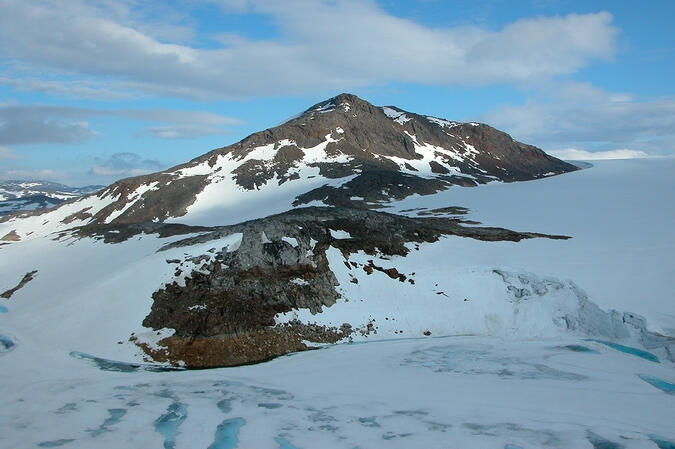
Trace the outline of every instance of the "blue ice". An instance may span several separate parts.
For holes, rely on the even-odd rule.
[[[8,311],[8,309],[4,306],[0,305],[0,313],[7,313]]]
[[[68,354],[74,358],[89,361],[103,371],[110,371],[130,373],[141,370],[153,372],[176,371],[183,370],[184,368],[168,366],[122,362],[106,359],[77,351],[72,351]]]
[[[275,440],[279,445],[279,449],[301,449],[293,445],[287,440],[283,437],[279,436],[275,438]]]
[[[649,437],[658,447],[660,449],[675,449],[675,443],[671,441],[669,441],[662,437],[658,435],[654,434],[650,434]]]
[[[55,440],[42,442],[37,445],[39,447],[46,447],[50,448],[55,447],[59,447],[70,443],[76,440],[72,439],[58,439],[60,440]]]
[[[178,402],[174,402],[169,407],[166,413],[159,417],[154,424],[155,430],[164,437],[164,449],[175,449],[175,439],[178,432],[178,428],[187,417],[187,411],[184,405]]]
[[[634,355],[653,362],[660,363],[660,362],[657,356],[647,351],[632,347],[622,345],[608,341],[592,339],[589,341],[593,341],[607,346],[619,351],[629,354]]]
[[[109,427],[116,424],[120,422],[121,418],[126,414],[126,409],[108,409],[109,417],[96,429],[87,431],[94,437],[96,437],[105,432],[109,431]]]
[[[242,418],[234,418],[223,421],[221,424],[219,424],[216,430],[214,442],[207,449],[234,449],[238,443],[238,436],[240,428],[246,424],[246,421]]]
[[[0,334],[0,345],[4,346],[4,349],[8,350],[12,348],[15,344],[10,338],[2,334]]]
[[[570,344],[563,347],[565,349],[567,349],[574,352],[589,353],[596,353],[598,352],[592,349],[591,349],[586,346],[574,344]]]
[[[645,375],[639,375],[640,378],[646,382],[668,394],[675,395],[675,384],[666,381],[653,376]]]
[[[223,399],[217,403],[217,407],[224,413],[226,414],[230,412],[231,410],[231,405],[229,400],[225,399]]]

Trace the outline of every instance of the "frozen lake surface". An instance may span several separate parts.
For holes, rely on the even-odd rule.
[[[509,447],[655,447],[652,435],[674,442],[673,413],[673,367],[619,351],[597,342],[571,339],[567,341],[510,341],[481,337],[445,337],[341,345],[284,357],[259,365],[224,369],[174,372],[104,371],[82,359],[66,358],[48,379],[3,392],[0,441],[4,447],[151,447],[258,448],[449,447]],[[611,442],[617,446],[597,446],[597,441]]]

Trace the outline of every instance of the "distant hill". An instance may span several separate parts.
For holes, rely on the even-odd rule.
[[[53,207],[65,201],[77,198],[84,195],[98,191],[105,186],[93,185],[82,187],[71,187],[63,184],[45,181],[11,180],[0,182],[0,215],[4,215],[8,213],[17,211],[41,209]]]

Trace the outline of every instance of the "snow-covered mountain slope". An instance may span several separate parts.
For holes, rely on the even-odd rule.
[[[397,203],[389,211],[398,212],[412,208],[422,208],[405,214],[414,216],[448,204],[469,208],[466,219],[522,230],[536,230],[544,233],[570,235],[571,239],[564,241],[528,240],[515,245],[507,243],[479,244],[466,240],[458,240],[454,251],[463,253],[463,259],[468,265],[492,263],[575,281],[601,308],[640,312],[655,330],[675,336],[675,298],[669,286],[675,277],[675,267],[671,255],[675,247],[675,208],[670,205],[668,196],[675,186],[672,175],[675,171],[675,158],[649,159],[593,161],[593,167],[566,175],[533,182],[485,185],[475,189],[456,189],[428,197],[411,198]]]
[[[198,237],[173,236],[160,238],[148,228],[106,225],[76,235],[64,234],[59,240],[37,239],[1,245],[2,265],[0,291],[12,289],[26,273],[37,270],[35,278],[14,292],[9,303],[13,315],[6,332],[62,345],[63,350],[76,350],[120,360],[166,359],[169,346],[169,361],[196,356],[182,353],[184,337],[195,347],[195,337],[208,342],[251,330],[250,338],[268,338],[278,343],[281,353],[304,348],[300,334],[313,341],[360,340],[471,334],[527,338],[574,334],[623,341],[652,348],[664,358],[673,357],[670,343],[655,334],[673,335],[675,310],[667,286],[674,269],[668,258],[672,244],[673,211],[643,199],[653,186],[668,187],[671,177],[652,176],[674,162],[632,162],[615,163],[620,167],[633,164],[636,169],[614,171],[610,162],[567,176],[527,183],[491,185],[470,190],[469,196],[491,191],[468,216],[477,219],[491,197],[500,203],[487,225],[507,222],[512,228],[563,233],[568,227],[573,239],[552,239],[433,218],[407,222],[400,216],[355,210],[309,210],[223,228],[165,231],[164,235],[197,231]],[[436,209],[452,200],[451,191],[393,204],[397,208],[407,210],[414,206]],[[653,224],[647,234],[635,222],[612,214],[590,214],[602,210],[640,211],[640,219]],[[574,207],[585,206],[584,222],[570,221]],[[160,338],[177,335],[158,346],[151,327],[160,330]],[[260,334],[260,330],[275,326],[282,334]],[[52,315],[70,331],[65,336]],[[96,326],[97,339],[84,337]],[[113,244],[82,235],[100,235]],[[625,250],[613,249],[618,239]],[[613,175],[616,181],[611,188],[606,184]],[[642,189],[642,194],[629,192],[625,189]],[[473,202],[465,199],[459,202],[467,207]],[[517,206],[529,212],[514,213]],[[630,313],[648,317],[646,322]],[[138,347],[146,342],[146,354]],[[586,199],[578,200],[580,190]]]
[[[494,181],[516,181],[536,179],[576,170],[573,166],[547,155],[537,148],[515,141],[508,135],[486,125],[474,123],[459,123],[411,113],[392,107],[376,107],[352,95],[343,94],[312,107],[299,116],[277,127],[256,133],[233,145],[212,151],[187,163],[159,173],[122,180],[95,194],[61,207],[47,214],[13,218],[0,224],[0,237],[10,233],[14,239],[92,223],[132,223],[156,221],[171,221],[197,225],[226,225],[285,211],[294,206],[323,204],[367,208],[381,207],[383,203],[417,194],[430,194],[454,185],[473,186]]]
[[[479,240],[450,232],[434,241],[422,221],[414,222],[425,241],[405,244],[409,254],[388,254],[382,247],[373,255],[349,246],[359,233],[335,213],[326,222],[325,262],[335,278],[323,277],[340,296],[313,315],[308,303],[273,315],[274,324],[301,323],[308,341],[320,333],[316,329],[350,324],[352,342],[281,358],[265,364],[207,371],[152,372],[142,358],[164,352],[163,339],[177,336],[176,328],[154,329],[143,324],[154,312],[162,319],[161,289],[203,285],[213,270],[228,270],[234,262],[244,265],[254,243],[283,260],[296,249],[318,253],[321,245],[317,238],[303,240],[298,224],[273,217],[232,228],[186,229],[156,224],[164,237],[151,233],[150,225],[134,227],[113,224],[86,231],[103,239],[67,233],[58,240],[34,238],[0,246],[0,293],[18,286],[28,273],[38,270],[0,306],[0,395],[0,442],[6,447],[112,447],[127,446],[299,448],[318,447],[555,447],[661,448],[675,441],[673,335],[675,308],[671,289],[674,212],[659,193],[674,191],[673,160],[598,161],[594,167],[563,176],[523,183],[495,184],[406,198],[388,209],[414,217],[431,217],[430,226],[451,226],[440,215],[483,221],[482,225],[454,224],[478,233],[485,224],[568,236],[572,239],[530,238],[519,242]],[[181,297],[196,319],[176,326],[211,326],[208,297],[187,294]],[[293,299],[292,292],[318,280],[279,271],[278,277],[296,279],[278,293]],[[376,241],[404,241],[408,227],[388,224]]]
[[[0,181],[0,216],[13,212],[38,209],[43,208],[50,208],[65,201],[74,199],[97,191],[103,188],[104,186],[71,187],[58,183],[43,181]]]

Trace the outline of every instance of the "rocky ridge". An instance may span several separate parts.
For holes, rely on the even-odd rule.
[[[288,208],[311,203],[346,207],[377,208],[390,201],[404,198],[413,194],[431,194],[454,185],[473,186],[493,181],[509,182],[536,179],[576,170],[578,168],[548,155],[538,148],[515,141],[508,135],[485,124],[456,122],[407,112],[392,106],[377,107],[351,94],[342,94],[311,107],[301,115],[279,126],[255,133],[232,145],[214,150],[189,162],[162,172],[121,180],[101,191],[58,209],[43,219],[60,228],[97,223],[136,223],[184,217],[191,210],[213,209],[227,216],[227,210],[265,197],[264,192],[287,192]],[[6,233],[12,230],[11,225],[23,216],[4,217]]]

